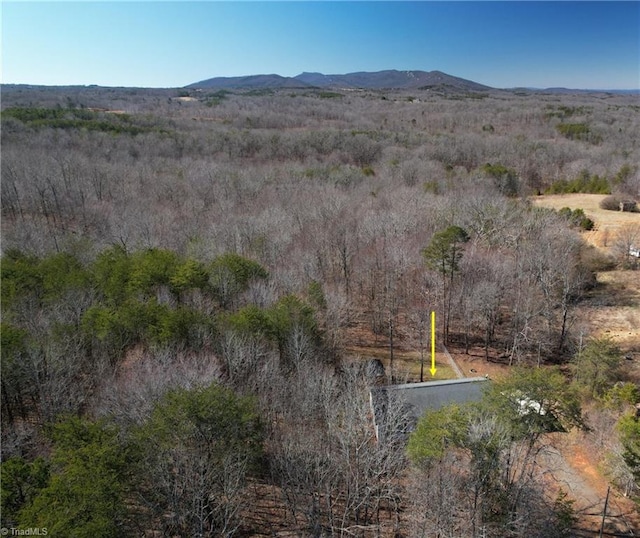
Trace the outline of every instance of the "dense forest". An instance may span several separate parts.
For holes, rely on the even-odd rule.
[[[640,245],[640,223],[611,238],[613,255],[604,255],[582,239],[594,223],[579,209],[554,211],[530,203],[535,195],[579,192],[605,194],[611,208],[640,201],[640,107],[634,95],[515,92],[375,91],[293,89],[249,91],[7,86],[2,88],[2,527],[47,529],[51,536],[331,536],[550,537],[575,536],[581,521],[565,492],[548,487],[538,463],[552,432],[598,429],[588,415],[607,423],[617,449],[607,454],[610,483],[631,497],[640,495],[640,425],[633,406],[640,401],[638,381],[623,368],[624,353],[611,338],[588,333],[577,315],[599,272],[634,268],[630,240]],[[411,435],[375,442],[368,391],[379,381],[367,356],[354,357],[350,346],[377,343],[390,350],[424,348],[431,311],[438,311],[438,341],[464,352],[474,346],[506,369],[478,404],[427,413]],[[554,411],[522,419],[514,393]],[[388,418],[400,431],[407,420],[399,403]],[[390,361],[386,383],[411,377]]]

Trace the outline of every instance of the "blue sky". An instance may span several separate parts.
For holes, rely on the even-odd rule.
[[[640,89],[640,2],[507,1],[391,2],[366,1],[352,2],[272,2],[162,1],[62,2],[2,1],[2,82],[55,85],[94,84],[109,86],[177,87],[212,77],[275,73],[292,77],[306,70],[329,74],[390,69],[409,70],[439,70],[495,87],[529,86],[604,89]]]

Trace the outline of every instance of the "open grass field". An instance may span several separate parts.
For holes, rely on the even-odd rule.
[[[610,254],[615,236],[623,227],[636,224],[640,226],[640,213],[624,212],[605,210],[600,207],[600,202],[608,195],[577,193],[575,194],[550,195],[539,196],[531,199],[534,204],[544,207],[552,208],[556,210],[567,207],[573,210],[578,209],[583,209],[587,217],[591,218],[595,223],[595,229],[584,233],[584,237],[587,242],[599,248],[604,252]]]

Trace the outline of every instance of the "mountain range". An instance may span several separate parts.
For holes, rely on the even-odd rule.
[[[375,72],[357,72],[345,74],[326,75],[321,73],[304,72],[294,77],[284,77],[276,74],[243,76],[237,77],[215,77],[191,84],[185,87],[197,89],[254,89],[300,88],[353,89],[451,89],[461,91],[487,91],[493,88],[472,81],[457,77],[438,71],[409,71],[386,70]]]

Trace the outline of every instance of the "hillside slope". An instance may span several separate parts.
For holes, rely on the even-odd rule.
[[[255,75],[239,77],[217,77],[190,84],[188,88],[224,88],[245,89],[295,87],[343,88],[360,89],[414,89],[447,88],[463,91],[487,91],[493,88],[472,81],[446,74],[440,71],[409,71],[385,70],[377,72],[357,72],[345,74],[329,74],[304,72],[294,77],[283,77],[279,75]]]

